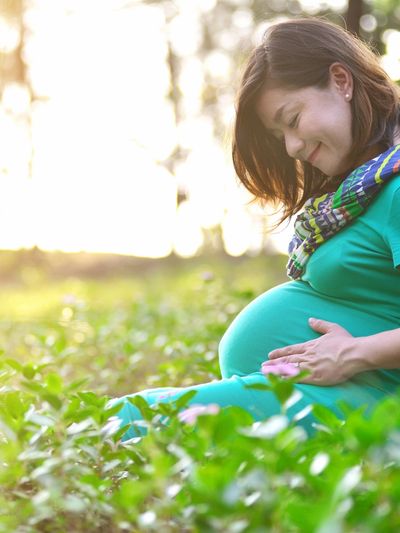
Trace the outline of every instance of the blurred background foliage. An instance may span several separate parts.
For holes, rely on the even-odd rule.
[[[303,16],[323,17],[344,27],[358,35],[382,55],[386,53],[388,30],[400,30],[400,6],[396,0],[242,0],[207,0],[203,3],[206,7],[199,18],[201,40],[200,38],[196,52],[204,67],[202,99],[202,111],[210,116],[214,123],[216,138],[224,139],[226,134],[226,123],[223,119],[227,99],[232,98],[231,87],[226,85],[226,79],[221,83],[221,76],[217,69],[207,68],[213,57],[222,56],[229,65],[229,74],[237,87],[239,79],[235,74],[245,61],[251,47],[255,45],[267,23],[287,18]],[[168,61],[171,83],[170,97],[174,104],[175,118],[178,124],[183,114],[181,107],[182,93],[179,89],[179,75],[184,67],[182,56],[174,46],[174,24],[180,13],[180,3],[173,0],[141,0],[146,4],[155,4],[163,8],[165,15],[165,24],[171,28],[166,32],[170,37],[168,44]],[[185,157],[185,150],[178,145],[167,163],[173,170],[175,161],[181,157]],[[125,2],[125,9],[138,2]]]
[[[385,67],[394,79],[400,79],[400,7],[396,0],[143,0],[118,0],[99,2],[68,0],[49,2],[42,0],[0,0],[0,93],[4,114],[26,127],[29,150],[27,176],[31,176],[37,150],[34,145],[35,132],[32,117],[38,103],[46,104],[51,98],[33,79],[32,52],[29,40],[39,31],[34,14],[39,13],[41,18],[55,15],[67,18],[86,10],[94,20],[100,12],[121,13],[127,16],[139,8],[157,8],[153,15],[162,15],[162,31],[166,45],[165,64],[169,79],[166,97],[170,104],[176,131],[185,131],[192,119],[207,119],[211,125],[210,138],[229,156],[230,133],[234,111],[235,91],[239,82],[241,70],[250,49],[257,43],[268,24],[290,17],[303,16],[324,17],[358,34],[378,51]],[[198,240],[184,248],[172,244],[164,246],[157,256],[167,256],[175,253],[187,257],[197,253],[226,252],[230,255],[253,254],[285,250],[287,237],[278,238],[271,244],[268,233],[271,212],[249,207],[246,213],[247,219],[236,217],[233,207],[227,230],[227,204],[220,203],[220,213],[209,217],[207,222],[196,222],[198,226],[187,239]],[[207,200],[216,195],[215,184],[222,179],[219,165],[214,165],[210,151],[209,179],[201,183],[201,173],[194,178],[190,174],[192,166],[184,167],[200,140],[186,141],[187,136],[178,133],[167,148],[152,155],[154,164],[165,169],[177,185],[171,189],[172,212],[186,206],[186,215],[166,224],[172,228],[185,226],[194,210],[192,182],[196,181],[195,190],[203,189],[197,206],[205,218]],[[124,229],[121,224],[119,233],[126,232],[126,242],[135,228]],[[197,95],[188,97],[189,86],[197,85]],[[250,199],[242,190],[241,202],[244,207]],[[157,212],[154,196],[145,201]],[[49,190],[48,203],[62,202],[63,198],[52,198]],[[52,48],[51,33],[45,44],[48,50]],[[139,84],[143,73],[139,68],[135,74]],[[244,243],[238,243],[240,227],[245,236],[241,238]],[[89,40],[92,32],[89,22],[86,31]],[[56,249],[67,251],[61,241]],[[152,224],[150,218],[143,223],[144,228]],[[112,101],[103,101],[104,107],[113,105]],[[9,171],[2,163],[3,176]],[[104,76],[112,77],[114,72],[104,72]],[[74,35],[67,35],[67,39],[73,43]],[[230,180],[234,181],[233,172],[230,168]],[[152,105],[150,95],[145,105]],[[55,216],[57,206],[48,216]],[[126,70],[137,67],[125,64]],[[146,252],[136,254],[133,249],[132,254],[146,256]],[[161,220],[165,219],[166,214],[160,213]],[[40,256],[35,251],[30,258]],[[58,61],[69,60],[67,55]],[[88,196],[87,209],[92,200]],[[85,224],[84,216],[78,224]],[[148,53],[144,45],[143,56]],[[38,207],[37,215],[44,209]],[[98,233],[104,232],[99,225]],[[221,185],[221,196],[225,194]],[[105,34],[104,39],[112,38]]]

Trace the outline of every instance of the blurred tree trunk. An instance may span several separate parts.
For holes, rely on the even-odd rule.
[[[348,0],[348,7],[345,19],[347,28],[349,31],[357,35],[360,35],[360,19],[364,12],[364,4],[363,0]]]
[[[24,6],[23,2],[18,2],[19,6],[17,17],[19,30],[20,34],[20,38],[19,43],[14,53],[14,80],[19,83],[24,84],[31,94],[32,92],[28,79],[27,70],[27,66],[23,58],[23,50],[25,43],[26,28],[25,27],[23,17],[24,19]]]
[[[24,20],[25,11],[28,3],[27,0],[0,0],[0,14],[11,27],[15,27],[19,33],[19,38],[18,43],[14,49],[0,52],[0,100],[2,100],[4,91],[8,84],[16,83],[25,89],[29,93],[30,106],[36,98],[29,78],[27,65],[24,58],[24,48],[26,39],[27,31]],[[23,120],[26,124],[30,139],[30,156],[28,164],[28,176],[32,176],[33,153],[32,138],[32,123],[31,106],[23,114],[18,116],[18,120]]]
[[[0,14],[6,21],[11,26],[19,30],[19,43],[15,49],[7,51],[2,51],[0,54],[1,61],[0,68],[0,79],[1,95],[5,86],[11,82],[25,83],[26,79],[26,66],[22,58],[22,53],[24,34],[25,29],[23,22],[24,7],[23,0],[18,0],[12,1],[8,0],[0,0]]]

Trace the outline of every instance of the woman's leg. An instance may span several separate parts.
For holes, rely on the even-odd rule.
[[[281,407],[272,391],[264,390],[247,389],[246,385],[261,384],[267,384],[268,380],[262,373],[256,372],[245,376],[234,376],[211,382],[183,388],[177,388],[169,387],[153,389],[147,389],[137,393],[112,400],[112,404],[121,403],[121,409],[117,415],[123,425],[133,424],[125,434],[123,440],[139,436],[145,433],[140,427],[141,414],[138,408],[130,403],[128,398],[139,394],[150,405],[174,401],[190,390],[196,390],[196,395],[188,402],[188,406],[195,404],[206,404],[215,403],[221,407],[238,406],[249,412],[255,421],[262,420],[281,412]],[[330,409],[334,413],[340,417],[342,414],[336,403],[340,398],[356,408],[365,403],[371,409],[379,399],[385,396],[383,392],[364,384],[360,385],[351,381],[331,387],[322,387],[304,384],[298,384],[294,387],[300,394],[300,399],[288,409],[287,416],[291,419],[304,408],[313,403],[321,403]],[[312,433],[315,420],[311,412],[303,418],[298,421],[308,434]],[[135,429],[135,422],[140,423]]]
[[[246,385],[262,383],[267,384],[265,377],[259,372],[246,377],[233,376],[228,379],[217,380],[207,383],[186,387],[165,387],[145,390],[112,400],[110,404],[121,403],[121,410],[117,415],[123,426],[139,420],[138,428],[132,426],[124,436],[123,440],[141,435],[146,432],[141,430],[140,423],[143,419],[138,408],[130,403],[128,399],[140,395],[150,406],[159,403],[169,403],[177,400],[184,394],[192,390],[196,391],[196,395],[190,400],[185,408],[194,404],[202,404],[206,405],[212,403],[217,404],[221,407],[238,406],[249,412],[256,421],[265,418],[265,409],[260,409],[256,391],[250,389],[246,389]],[[271,393],[269,400],[271,413],[278,413],[280,409],[279,403]]]

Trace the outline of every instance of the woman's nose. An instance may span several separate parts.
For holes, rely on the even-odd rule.
[[[289,156],[293,158],[297,159],[301,158],[300,155],[303,151],[305,145],[303,140],[302,140],[296,135],[292,133],[288,133],[290,134],[285,134],[285,142],[286,150]]]

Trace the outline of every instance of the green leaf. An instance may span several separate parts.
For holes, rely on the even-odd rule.
[[[56,395],[61,393],[63,389],[63,382],[61,378],[58,374],[54,373],[49,373],[46,377],[46,386],[50,393],[56,394]]]
[[[127,400],[133,405],[138,408],[144,420],[151,421],[154,416],[154,411],[150,408],[149,404],[145,401],[143,397],[139,395],[136,395],[132,397],[128,397]]]
[[[15,370],[22,372],[23,369],[23,365],[22,365],[17,361],[15,359],[7,358],[9,359],[5,359],[5,363]]]
[[[24,415],[27,409],[26,401],[24,401],[24,397],[21,393],[16,391],[12,391],[2,396],[2,402],[7,411],[15,418],[20,417]]]
[[[187,405],[190,400],[195,396],[197,395],[197,391],[195,390],[189,390],[189,391],[185,393],[181,396],[174,402],[177,408],[179,409]]]
[[[62,408],[64,404],[63,403],[63,402],[57,395],[48,393],[43,393],[42,395],[42,399],[46,401],[53,407],[58,410]]]
[[[343,426],[343,421],[338,418],[330,409],[320,404],[316,404],[313,408],[313,413],[316,419],[326,426],[331,429],[337,429]]]
[[[146,490],[146,485],[143,481],[139,482],[131,479],[129,480],[124,480],[121,484],[120,488],[115,492],[114,497],[114,501],[118,507],[124,507],[130,510],[135,511],[135,507],[145,499],[147,491]]]
[[[271,391],[272,389],[273,388],[269,385],[260,383],[254,383],[256,384],[245,385],[244,388],[249,389],[266,391]]]
[[[67,385],[66,390],[69,392],[73,392],[77,391],[80,387],[89,381],[89,378],[87,377],[82,377],[84,378],[80,378],[73,381],[71,383]]]
[[[25,364],[22,369],[22,373],[25,378],[29,380],[33,379],[37,372],[37,367],[31,364]]]

